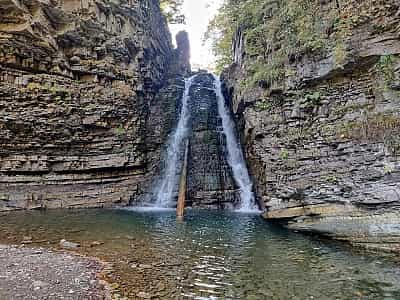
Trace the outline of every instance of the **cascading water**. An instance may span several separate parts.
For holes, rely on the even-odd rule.
[[[171,204],[174,192],[177,187],[179,176],[177,172],[181,155],[183,150],[183,146],[189,132],[188,128],[190,116],[190,110],[188,109],[189,91],[195,76],[185,79],[185,88],[182,100],[182,106],[179,120],[175,131],[168,142],[166,160],[166,167],[164,171],[160,185],[157,188],[157,196],[155,206],[158,207],[169,207]]]
[[[242,149],[235,134],[235,125],[225,104],[225,99],[222,92],[222,85],[219,77],[214,74],[214,83],[216,95],[217,95],[218,109],[219,114],[222,120],[223,132],[226,137],[227,148],[228,152],[228,163],[232,170],[234,179],[240,190],[241,203],[238,211],[254,211],[258,210],[252,190],[252,185],[243,154]]]
[[[197,100],[196,105],[200,105],[202,100],[209,101],[216,101],[211,96],[207,96],[206,89],[211,89],[215,92],[217,103],[214,102],[217,107],[218,114],[222,121],[222,131],[223,135],[226,140],[226,161],[232,171],[232,177],[239,189],[241,201],[238,211],[258,211],[253,192],[252,191],[252,185],[240,143],[236,134],[236,127],[229,110],[226,106],[224,97],[222,93],[220,78],[214,75],[212,79],[209,74],[201,74],[202,77],[199,82],[204,84],[199,91],[204,91],[199,94],[194,93],[193,97]],[[175,205],[173,200],[177,194],[178,188],[179,173],[182,167],[182,159],[185,141],[189,138],[191,113],[192,109],[189,108],[190,90],[196,75],[189,79],[185,79],[185,89],[182,98],[182,105],[180,115],[176,129],[170,137],[167,144],[167,148],[165,156],[165,168],[162,173],[160,182],[156,187],[154,195],[156,200],[152,207],[163,208],[169,208]],[[209,150],[200,149],[200,153],[194,154],[194,159],[198,159]],[[202,184],[202,178],[200,175],[196,180],[196,184]],[[201,130],[196,133],[209,130],[208,126],[206,130],[200,126]],[[207,191],[208,186],[204,186],[202,191]],[[212,85],[207,88],[207,80]],[[196,119],[195,123],[200,121]],[[204,136],[204,132],[200,135]],[[208,113],[215,113],[210,111]]]

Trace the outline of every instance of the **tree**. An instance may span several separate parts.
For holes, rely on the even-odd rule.
[[[182,9],[183,1],[185,0],[160,0],[160,6],[169,23],[172,24],[180,24],[185,23],[185,17],[182,13]]]

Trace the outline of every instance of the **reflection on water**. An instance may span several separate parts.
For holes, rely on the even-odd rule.
[[[184,221],[177,221],[173,211],[86,210],[82,211],[28,212],[10,214],[0,217],[0,239],[18,243],[26,236],[31,236],[34,241],[44,244],[56,245],[61,238],[81,242],[83,246],[81,251],[113,262],[116,270],[110,279],[122,282],[120,290],[132,298],[139,292],[146,292],[158,299],[400,299],[400,271],[397,265],[380,257],[351,252],[347,247],[323,242],[270,225],[258,216],[232,213],[189,211]],[[93,241],[105,242],[102,246],[90,247]]]

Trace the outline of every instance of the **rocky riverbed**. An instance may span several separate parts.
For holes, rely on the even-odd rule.
[[[103,268],[103,264],[96,260],[74,254],[63,252],[57,252],[42,248],[29,248],[21,246],[12,246],[0,245],[0,282],[0,298],[5,299],[111,299],[108,290],[107,284],[98,277]]]

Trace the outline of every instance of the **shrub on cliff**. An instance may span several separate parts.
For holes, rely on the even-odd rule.
[[[249,74],[249,84],[264,82],[267,86],[283,78],[285,74],[284,65],[308,52],[318,52],[327,47],[328,37],[335,21],[337,11],[333,2],[331,12],[323,11],[318,1],[300,0],[284,0],[280,1],[266,0],[247,0],[243,1],[233,0],[225,0],[217,15],[210,23],[205,38],[212,40],[214,53],[217,58],[217,68],[220,70],[232,62],[231,43],[236,30],[243,30],[246,55],[251,58],[250,63],[246,67]]]

